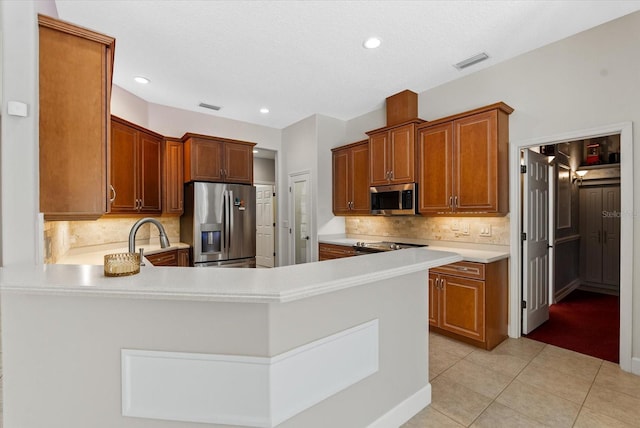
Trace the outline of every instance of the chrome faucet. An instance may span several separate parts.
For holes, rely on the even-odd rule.
[[[159,235],[160,243],[161,248],[166,248],[170,246],[170,244],[163,226],[159,221],[153,218],[148,217],[138,220],[132,227],[129,236],[129,252],[134,254],[135,250],[135,237],[138,230],[143,224],[148,223],[153,223],[157,227],[159,231]]]

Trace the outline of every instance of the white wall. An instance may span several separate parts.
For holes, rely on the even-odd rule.
[[[503,100],[516,110],[510,117],[510,142],[517,142],[628,121],[640,122],[640,87],[638,79],[640,75],[640,58],[637,54],[637,43],[640,38],[640,13],[635,13],[577,35],[422,93],[419,97],[420,117],[429,120]],[[634,313],[633,334],[633,356],[640,357],[640,270],[636,268],[633,274]],[[640,253],[640,222],[637,214],[640,210],[640,174],[634,174],[634,199],[635,207],[633,215],[634,229],[634,251],[636,259]],[[633,165],[640,165],[640,150],[634,150]],[[640,127],[635,126],[633,136],[636,143],[640,140]]]
[[[254,182],[261,184],[275,184],[276,182],[275,159],[260,158],[254,157]]]
[[[111,102],[110,106],[111,110],[111,114],[136,124],[140,126],[148,128],[149,114],[148,107],[148,103],[144,100],[127,91],[119,86],[113,85],[112,88]]]
[[[38,102],[37,49],[37,4],[33,2],[10,2],[0,1],[2,37],[3,46],[2,77],[2,108],[5,113],[8,100],[19,101],[28,104],[28,117],[21,117],[2,115],[1,175],[2,219],[2,266],[22,263],[33,263],[40,258],[39,251],[41,234],[38,230],[39,193],[38,172]]]
[[[257,147],[280,151],[281,130],[277,129],[219,117],[209,114],[190,111],[149,103],[148,105],[149,117],[148,128],[166,136],[180,137],[187,132],[209,135],[257,143]]]
[[[312,201],[315,201],[314,189],[317,178],[317,125],[315,116],[310,116],[282,130],[282,156],[278,159],[282,161],[279,173],[279,180],[282,191],[279,192],[278,226],[279,253],[278,262],[279,266],[288,264],[290,247],[289,242],[290,236],[288,232],[291,225],[288,184],[289,174],[306,171],[310,173],[312,184]],[[309,243],[312,247],[312,258],[317,255],[317,237],[316,216],[314,212],[311,222],[310,236],[313,240]]]
[[[316,186],[317,204],[316,208],[317,216],[317,234],[323,235],[327,234],[344,233],[345,229],[345,221],[344,217],[337,217],[333,215],[332,206],[333,183],[332,176],[332,157],[331,148],[346,144],[345,135],[345,122],[331,117],[321,115],[317,115],[317,162],[318,180],[316,180]]]

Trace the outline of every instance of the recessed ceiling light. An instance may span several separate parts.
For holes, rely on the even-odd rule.
[[[264,107],[260,109],[260,113],[265,114],[269,113],[270,110],[268,108]]]
[[[368,49],[373,49],[378,48],[381,44],[381,39],[380,39],[376,37],[370,37],[363,42],[363,47],[367,48]]]
[[[147,84],[151,82],[150,81],[148,78],[142,76],[138,76],[134,77],[134,79],[137,83],[143,84]]]
[[[256,154],[260,152],[256,149],[253,149],[253,153]]]

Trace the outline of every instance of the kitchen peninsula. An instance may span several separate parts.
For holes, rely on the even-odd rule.
[[[352,258],[269,269],[211,269],[144,267],[138,275],[118,278],[105,278],[101,266],[59,265],[0,268],[4,365],[4,416],[6,426],[35,427],[172,427],[191,428],[220,425],[302,427],[397,427],[430,402],[431,390],[428,375],[428,304],[427,269],[461,260],[459,254],[418,248]]]

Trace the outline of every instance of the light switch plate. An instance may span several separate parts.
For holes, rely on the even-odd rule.
[[[17,101],[8,101],[8,114],[13,116],[26,117],[27,117],[28,113],[27,105],[28,104]]]
[[[461,223],[461,234],[464,235],[470,235],[470,227],[469,223],[463,222],[465,223]]]
[[[491,225],[489,224],[481,224],[480,227],[480,236],[489,237],[492,235]]]

